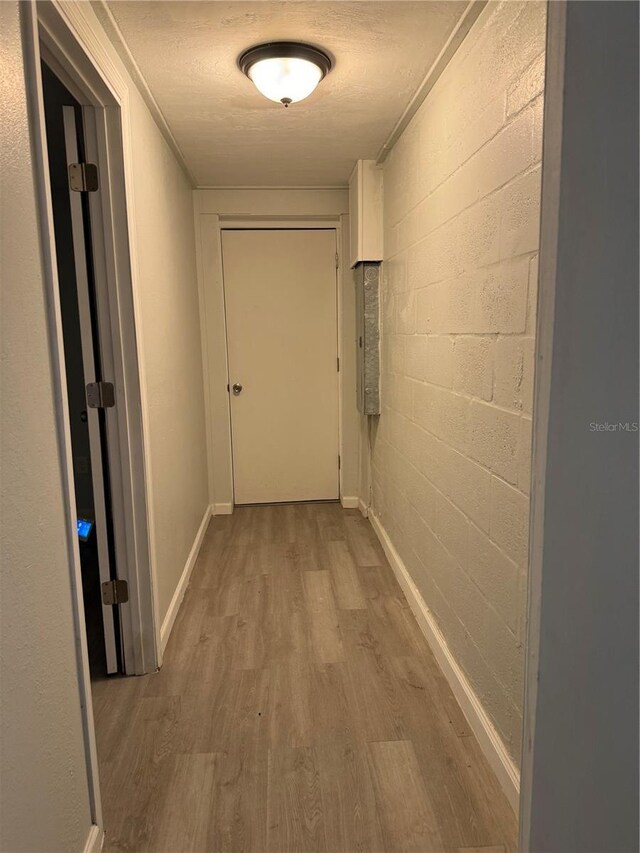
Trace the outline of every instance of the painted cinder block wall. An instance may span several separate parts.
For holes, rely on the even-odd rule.
[[[545,3],[489,3],[391,153],[384,167],[385,252],[382,319],[382,413],[374,435],[372,455],[373,507],[514,761],[519,762],[521,737],[524,623],[527,567],[531,429],[545,45]]]

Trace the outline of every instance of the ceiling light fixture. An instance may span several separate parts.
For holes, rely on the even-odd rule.
[[[324,51],[310,45],[293,42],[272,42],[253,47],[242,53],[238,59],[239,68],[265,97],[273,101],[281,103],[286,107],[307,97],[314,91],[318,84],[332,68],[332,61]]]

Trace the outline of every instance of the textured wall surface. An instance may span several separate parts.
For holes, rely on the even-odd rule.
[[[438,622],[450,646],[514,759],[520,755],[524,616],[527,560],[533,353],[535,325],[546,4],[536,2],[489,3],[385,163],[385,255],[383,292],[382,413],[373,444],[373,506]]]
[[[63,489],[54,400],[51,384],[51,366],[23,72],[18,2],[0,3],[1,58],[0,63],[0,104],[1,324],[0,521],[2,537],[0,584],[0,693],[2,722],[0,748],[0,850],[10,852],[64,853],[83,849],[91,823],[78,684]]]

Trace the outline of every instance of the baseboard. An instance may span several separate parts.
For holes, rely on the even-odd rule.
[[[358,507],[358,502],[359,500],[357,496],[341,496],[340,500],[343,508],[348,509],[354,509]]]
[[[369,515],[369,508],[367,504],[361,499],[359,499],[358,502],[358,508],[363,516],[363,517],[367,518]]]
[[[211,507],[211,515],[232,515],[234,507],[233,503],[214,503]]]
[[[84,846],[84,853],[99,853],[101,852],[104,840],[104,832],[100,827],[95,824],[93,824],[90,829]]]
[[[519,772],[508,753],[500,737],[465,675],[448,646],[446,640],[386,531],[373,511],[369,511],[368,517],[420,627],[428,642],[487,760],[503,789],[515,813],[518,814],[519,794]]]
[[[163,656],[172,629],[190,579],[191,574],[197,558],[208,523],[212,513],[210,505],[206,509],[179,581],[164,619],[160,631],[161,652]]]

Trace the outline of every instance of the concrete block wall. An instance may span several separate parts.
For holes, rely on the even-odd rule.
[[[391,153],[384,167],[385,251],[382,318],[382,413],[375,431],[372,454],[373,506],[515,762],[519,762],[522,712],[524,615],[527,566],[532,394],[539,221],[545,38],[545,3],[512,1],[489,3]]]

